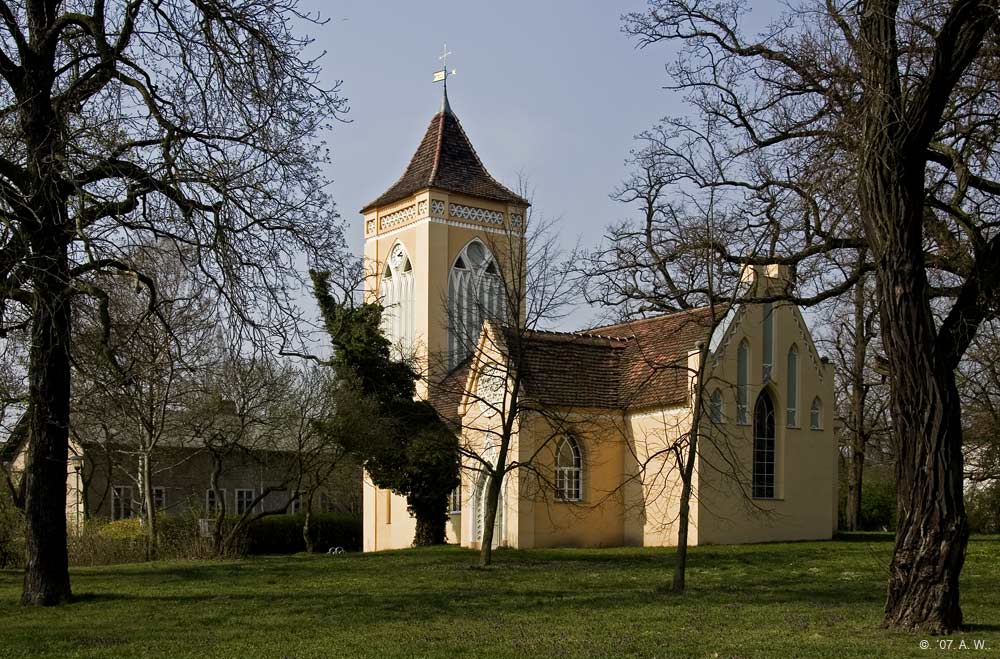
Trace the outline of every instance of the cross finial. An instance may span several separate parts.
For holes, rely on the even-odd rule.
[[[451,112],[447,94],[447,78],[456,75],[457,71],[454,69],[449,70],[447,67],[447,57],[452,54],[447,48],[447,44],[444,44],[443,53],[438,59],[442,61],[442,69],[435,72],[433,78],[434,82],[442,82],[443,86],[442,111]]]

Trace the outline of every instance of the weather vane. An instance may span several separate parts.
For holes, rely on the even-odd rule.
[[[447,57],[452,54],[447,48],[447,44],[444,45],[443,54],[438,59],[442,61],[442,69],[434,73],[433,82],[443,82],[446,89],[447,77],[456,75],[457,71],[453,69],[449,71],[447,67]]]

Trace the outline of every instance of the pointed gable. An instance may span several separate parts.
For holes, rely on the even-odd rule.
[[[529,205],[527,201],[498,182],[488,173],[464,131],[457,117],[447,107],[433,117],[425,134],[402,176],[380,196],[362,209],[362,213],[406,198],[425,188],[437,188],[445,191],[459,193],[500,202]]]

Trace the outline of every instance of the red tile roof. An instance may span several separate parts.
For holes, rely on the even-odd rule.
[[[458,119],[448,108],[434,116],[422,140],[402,176],[380,196],[362,209],[362,213],[404,199],[425,188],[435,188],[470,195],[495,201],[528,205],[527,201],[498,182],[488,173],[464,131]]]
[[[698,344],[709,340],[710,310],[705,307],[575,333],[532,331],[523,336],[523,358],[520,365],[526,395],[544,405],[563,407],[583,407],[620,410],[670,407],[688,404],[688,383],[687,356]],[[457,422],[457,412],[469,371],[469,362],[451,372],[431,399],[442,415]],[[516,338],[507,332],[506,350],[512,351]]]

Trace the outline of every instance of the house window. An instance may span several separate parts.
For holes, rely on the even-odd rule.
[[[298,514],[301,512],[302,508],[304,493],[300,491],[294,493],[295,495],[288,508],[289,514]]]
[[[336,512],[335,505],[335,497],[325,492],[320,494],[320,508],[322,512],[327,513]]]
[[[790,349],[787,356],[787,369],[786,396],[787,400],[786,417],[786,425],[790,427],[797,427],[798,423],[797,414],[797,348],[794,344]]]
[[[129,486],[113,486],[112,511],[112,518],[116,520],[121,519],[127,519],[133,517],[133,509],[132,488]]]
[[[449,500],[449,509],[451,514],[459,514],[462,510],[462,506],[461,485],[458,485],[451,493]]]
[[[723,415],[723,404],[721,391],[719,389],[715,389],[712,393],[710,399],[710,418],[713,423],[721,423]]]
[[[401,243],[396,243],[390,251],[383,272],[380,291],[384,310],[382,320],[382,330],[387,339],[402,351],[404,357],[409,356],[413,349],[415,342],[415,286],[413,269],[409,256]]]
[[[254,489],[236,489],[236,514],[242,515],[252,509],[254,498]]]
[[[163,511],[166,507],[166,492],[164,487],[153,487],[152,489],[154,509],[158,511]]]
[[[504,307],[503,287],[498,267],[492,255],[483,243],[474,239],[462,251],[455,261],[449,274],[448,305],[449,345],[449,368],[457,366],[471,354],[480,334],[484,320],[501,317]]]
[[[745,338],[739,345],[737,356],[737,397],[736,422],[740,424],[748,424],[748,401],[749,387],[748,380],[749,358],[749,347]]]
[[[226,494],[226,490],[224,489],[219,490],[217,499],[216,495],[216,491],[212,489],[208,489],[206,492],[206,503],[205,510],[207,515],[215,516],[221,512],[224,512],[224,505]]]
[[[822,429],[822,406],[819,396],[813,399],[810,409],[810,429],[814,430],[818,430]]]
[[[773,302],[765,302],[763,305],[762,334],[762,382],[766,384],[772,381],[773,371]]]
[[[565,437],[557,447],[556,460],[556,499],[563,501],[579,501],[582,497],[582,457],[578,443],[571,437]]]
[[[774,406],[768,391],[760,393],[755,406],[753,434],[754,438],[753,453],[752,494],[754,498],[775,498],[775,423]]]

